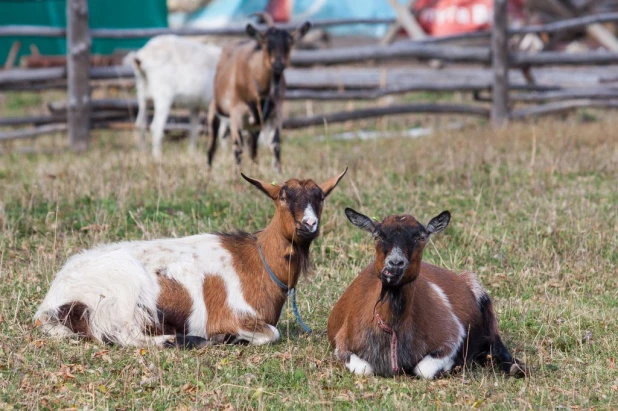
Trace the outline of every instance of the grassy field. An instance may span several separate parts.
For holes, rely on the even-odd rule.
[[[297,177],[323,180],[349,166],[349,172],[326,202],[322,223],[322,236],[312,245],[313,273],[299,282],[299,305],[305,320],[316,332],[310,336],[303,334],[290,312],[285,312],[279,325],[283,339],[267,347],[223,346],[192,351],[108,347],[80,340],[50,341],[32,326],[32,317],[54,275],[68,256],[101,242],[183,236],[196,233],[237,228],[256,230],[266,225],[274,209],[269,199],[242,180],[232,167],[231,147],[221,149],[212,173],[207,172],[204,152],[190,156],[185,153],[186,142],[165,144],[165,162],[161,167],[141,155],[129,134],[98,136],[91,151],[80,154],[4,154],[0,161],[0,408],[191,408],[406,409],[461,408],[510,409],[614,409],[618,407],[618,325],[618,162],[617,117],[608,114],[583,125],[573,118],[510,127],[498,133],[483,125],[414,140],[401,138],[366,141],[315,140],[323,131],[293,133],[283,144],[284,175],[276,175],[270,168],[270,155],[262,146],[259,166],[245,164],[243,172],[269,181]],[[405,377],[390,379],[354,377],[335,362],[325,334],[329,310],[360,269],[372,259],[372,239],[348,223],[342,211],[347,205],[377,218],[392,213],[410,212],[423,222],[447,208],[454,216],[450,227],[427,247],[424,259],[451,269],[476,271],[494,300],[506,344],[533,369],[527,380],[506,379],[495,370],[475,368],[431,382]]]

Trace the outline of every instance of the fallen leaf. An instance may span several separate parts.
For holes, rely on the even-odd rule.
[[[188,383],[187,383],[182,386],[182,391],[192,394],[194,394],[197,392],[197,388],[195,385]]]
[[[108,353],[109,353],[109,350],[104,350],[106,349],[102,350],[101,350],[93,354],[92,358],[102,357],[103,356]]]
[[[264,392],[264,389],[261,387],[260,387],[255,390],[256,391],[252,394],[252,398],[258,398],[262,396]]]

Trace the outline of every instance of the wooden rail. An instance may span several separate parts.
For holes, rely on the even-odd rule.
[[[593,87],[571,89],[555,82],[532,84],[511,81],[509,69],[563,65],[572,66],[605,65],[618,63],[618,52],[596,52],[577,54],[558,52],[541,52],[536,54],[508,53],[508,36],[532,33],[551,33],[580,28],[596,24],[618,21],[618,12],[568,19],[544,25],[511,29],[507,27],[507,0],[494,0],[494,21],[492,30],[458,35],[399,42],[389,46],[363,46],[311,51],[297,50],[291,57],[292,68],[287,71],[287,100],[371,100],[390,95],[421,91],[454,91],[473,92],[478,102],[491,102],[491,109],[481,105],[433,104],[404,104],[286,119],[284,125],[288,129],[376,117],[414,113],[445,113],[478,116],[491,119],[494,126],[501,126],[509,119],[521,119],[583,107],[618,108],[618,88],[600,89],[601,78]],[[43,133],[68,131],[70,147],[80,150],[88,146],[90,129],[128,123],[136,109],[135,101],[107,100],[90,101],[91,80],[112,80],[133,78],[132,70],[127,67],[89,67],[89,51],[92,38],[146,38],[162,34],[192,35],[245,35],[245,24],[237,24],[226,27],[205,29],[169,29],[165,28],[131,29],[89,29],[87,0],[67,0],[67,28],[7,25],[0,28],[0,36],[67,37],[67,67],[27,70],[0,71],[0,90],[35,90],[67,87],[68,95],[66,104],[50,106],[51,115],[0,119],[1,127],[29,124],[36,128],[1,132],[0,140],[35,137]],[[454,80],[448,70],[429,72],[423,69],[407,72],[387,71],[377,68],[371,73],[360,73],[348,68],[337,73],[327,66],[398,61],[403,59],[438,60],[448,62],[481,64],[491,70],[479,69],[477,74]],[[393,24],[393,19],[333,19],[313,22],[313,27],[322,28],[353,24]],[[455,46],[458,42],[490,38],[492,48]],[[513,104],[540,102],[545,104],[512,108]],[[187,120],[186,116],[174,115],[170,118],[183,122]],[[575,85],[578,77],[575,73],[566,84]],[[296,28],[296,24],[278,25],[286,29]],[[535,72],[535,79],[541,78],[542,68]],[[605,81],[617,81],[615,77],[604,76]],[[169,127],[184,128],[184,124]],[[323,66],[318,70],[307,67]]]

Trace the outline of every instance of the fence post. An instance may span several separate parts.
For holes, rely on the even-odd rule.
[[[491,36],[491,44],[492,66],[493,77],[491,123],[496,127],[503,126],[509,118],[508,100],[508,93],[509,89],[508,80],[508,65],[509,61],[508,40],[508,17],[507,0],[494,0],[493,21]]]
[[[67,0],[67,39],[68,111],[68,130],[69,144],[72,149],[78,151],[87,149],[90,141],[90,109],[91,103],[89,77],[89,65],[91,40],[88,22],[89,17],[87,0]]]

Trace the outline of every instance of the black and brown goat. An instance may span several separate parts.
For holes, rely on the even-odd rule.
[[[357,276],[333,308],[328,321],[328,336],[338,358],[354,373],[392,376],[400,373],[431,379],[437,375],[451,371],[453,367],[474,362],[483,364],[489,361],[496,362],[505,373],[515,376],[524,376],[524,366],[510,354],[500,337],[497,322],[490,299],[474,274],[467,272],[458,275],[450,271],[421,261],[423,250],[430,236],[445,229],[450,221],[450,214],[447,210],[432,219],[425,227],[410,215],[388,216],[380,223],[347,207],[345,213],[352,224],[372,234],[375,240],[376,259]]]
[[[274,27],[272,18],[267,13],[258,13],[269,27],[265,32],[260,32],[251,24],[247,24],[246,31],[251,40],[245,40],[224,48],[217,66],[214,82],[214,98],[209,107],[208,121],[209,125],[208,162],[211,167],[216,148],[219,129],[222,119],[229,121],[229,129],[232,137],[236,164],[240,164],[244,145],[242,131],[248,131],[250,156],[255,162],[257,155],[257,148],[260,135],[264,136],[273,153],[273,166],[280,171],[281,167],[281,139],[280,132],[282,121],[281,107],[285,90],[284,70],[289,64],[291,50],[295,45],[307,32],[312,25],[306,21],[296,30],[291,32]]]

